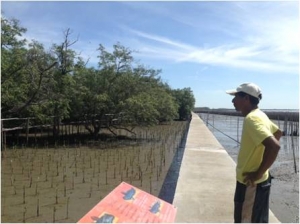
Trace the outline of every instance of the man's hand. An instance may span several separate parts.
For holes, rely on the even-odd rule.
[[[277,139],[273,136],[271,136],[267,138],[261,143],[265,146],[265,148],[262,162],[260,165],[257,171],[253,172],[247,172],[242,175],[246,178],[244,178],[244,184],[245,182],[248,187],[249,185],[254,186],[256,181],[260,179],[261,179],[266,170],[270,168],[270,167],[274,162],[280,149],[280,144]],[[279,132],[276,134],[278,138],[280,138],[280,134]]]
[[[258,180],[263,176],[257,172],[247,172],[242,175],[246,178],[244,178],[244,184],[245,182],[247,186],[254,186],[256,185],[255,182],[256,181]]]

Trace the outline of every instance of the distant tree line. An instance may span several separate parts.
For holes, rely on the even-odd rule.
[[[2,118],[19,117],[36,117],[39,122],[46,123],[52,118],[51,122],[58,123],[62,120],[79,121],[87,120],[93,125],[85,125],[92,135],[97,135],[102,127],[133,128],[139,125],[151,125],[175,119],[188,119],[195,103],[194,95],[190,88],[172,89],[167,83],[163,82],[159,75],[162,71],[149,68],[134,61],[131,50],[118,43],[113,46],[113,51],[109,52],[100,44],[98,48],[98,68],[86,66],[88,62],[83,60],[79,53],[72,49],[77,40],[71,40],[72,33],[69,28],[64,32],[63,41],[58,44],[53,44],[49,50],[45,50],[44,46],[36,40],[28,41],[23,37],[27,30],[21,26],[18,20],[5,18],[2,12],[1,21],[1,110]]]

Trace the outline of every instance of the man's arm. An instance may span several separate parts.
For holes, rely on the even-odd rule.
[[[276,137],[271,136],[271,137],[266,138],[262,143],[265,147],[265,149],[263,159],[261,164],[257,172],[262,176],[265,172],[268,168],[269,169],[274,162],[277,156],[280,149],[280,144]]]
[[[266,171],[268,169],[269,169],[274,162],[277,156],[280,149],[280,144],[277,138],[277,136],[279,140],[281,136],[278,135],[281,133],[274,132],[278,134],[271,136],[265,139],[262,143],[265,147],[262,163],[256,172],[245,173],[244,175],[245,177],[244,181],[245,183],[249,182],[252,186],[256,180],[259,180],[263,175]]]
[[[282,135],[282,131],[279,129],[273,134],[274,136],[277,140],[278,141],[279,141]]]

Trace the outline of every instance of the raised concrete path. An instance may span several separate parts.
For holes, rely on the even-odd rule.
[[[185,223],[189,222],[196,223],[206,223],[211,222],[215,223],[222,222],[234,222],[233,217],[233,209],[234,205],[233,200],[236,182],[235,175],[235,163],[199,117],[197,114],[193,113],[187,138],[186,145],[183,157],[173,203],[177,208],[177,214],[175,222]],[[269,221],[275,223],[279,222],[271,211]]]

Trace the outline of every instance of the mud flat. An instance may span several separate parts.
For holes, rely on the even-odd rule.
[[[170,166],[188,127],[188,122],[175,122],[171,124],[140,130],[137,140],[127,140],[116,142],[90,142],[84,145],[78,145],[73,147],[47,148],[9,148],[4,152],[6,157],[2,157],[1,170],[1,222],[7,222],[18,223],[22,222],[37,223],[54,222],[65,223],[75,223],[111,191],[123,181],[133,185],[153,195],[158,196]]]

